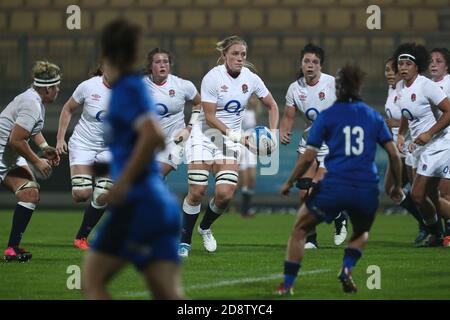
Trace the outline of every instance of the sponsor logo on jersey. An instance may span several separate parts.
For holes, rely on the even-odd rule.
[[[306,101],[307,97],[308,96],[304,94],[300,94],[299,99],[302,101]]]
[[[101,96],[97,94],[92,94],[91,96],[93,100],[98,101],[100,100]]]
[[[169,95],[170,97],[174,97],[175,95],[175,90],[171,89],[169,91]]]
[[[248,86],[245,84],[243,84],[242,87],[242,91],[244,94],[248,92]]]
[[[322,90],[319,94],[319,98],[322,102],[325,98],[325,94]]]
[[[229,89],[226,85],[224,85],[219,88],[221,88],[221,92],[228,92],[228,88]]]
[[[427,168],[427,164],[423,164],[422,169],[422,170],[426,170]]]
[[[415,102],[416,98],[416,94],[414,93],[412,93],[411,96],[411,101],[414,102]]]

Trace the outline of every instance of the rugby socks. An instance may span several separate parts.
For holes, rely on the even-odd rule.
[[[355,265],[356,265],[357,261],[361,258],[362,254],[362,250],[355,248],[349,248],[349,247],[344,250],[343,266],[342,264],[343,268],[349,270],[350,272]]]
[[[94,227],[95,227],[105,211],[105,208],[100,209],[94,208],[91,202],[88,207],[85,209],[83,218],[82,223],[78,232],[76,236],[76,239],[87,238]]]
[[[310,242],[316,244],[317,246],[317,233],[315,230],[314,232],[307,235],[306,242],[304,243],[306,243]]]
[[[430,233],[439,237],[440,237],[444,234],[443,229],[441,221],[438,217],[436,213],[432,218],[424,220],[425,227],[429,233]]]
[[[421,214],[417,207],[413,201],[411,197],[411,193],[408,191],[409,192],[405,192],[405,198],[400,202],[400,206],[407,210],[417,221],[419,224],[420,229],[425,227]]]
[[[218,219],[225,210],[226,209],[221,209],[216,206],[215,204],[215,200],[216,199],[212,198],[207,209],[203,218],[200,224],[200,228],[203,230],[209,230],[211,226],[214,221]]]
[[[35,208],[35,205],[31,203],[25,203],[19,202],[16,206],[14,212],[12,226],[8,244],[8,247],[16,247],[20,244],[23,234],[25,231]]]
[[[246,187],[243,187],[242,190],[242,194],[241,213],[243,215],[248,215],[251,206],[251,202],[254,192],[253,190]]]
[[[300,264],[298,263],[286,261],[284,263],[284,281],[283,283],[285,288],[287,288],[292,287],[295,281],[298,274],[300,268]]]
[[[187,200],[185,197],[183,204],[183,214],[182,229],[180,243],[182,243],[191,244],[192,234],[195,225],[201,209],[201,205],[193,206],[188,204]]]

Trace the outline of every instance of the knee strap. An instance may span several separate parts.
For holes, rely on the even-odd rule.
[[[202,185],[208,185],[209,170],[188,170],[188,182],[189,184]]]
[[[236,171],[228,170],[222,170],[224,171],[219,171],[216,175],[215,180],[216,178],[216,184],[226,184],[237,185],[238,183],[238,174]]]
[[[17,192],[27,189],[34,188],[38,190],[40,189],[40,185],[37,182],[33,181],[29,181],[23,184],[24,185],[19,186],[15,192],[17,195]]]
[[[71,177],[72,189],[75,190],[81,190],[88,189],[92,188],[92,176],[90,175],[75,175]]]
[[[103,177],[102,177],[94,179],[96,180],[95,186],[93,192],[92,206],[97,209],[102,209],[106,207],[106,203],[105,205],[99,205],[97,201],[99,197],[103,194],[107,193],[109,189],[113,186],[113,182],[111,179]]]

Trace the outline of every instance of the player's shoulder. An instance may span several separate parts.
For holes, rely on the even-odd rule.
[[[331,75],[324,73],[322,73],[320,78],[320,82],[323,82],[325,84],[333,84],[334,86],[335,81],[335,77]]]
[[[184,87],[193,85],[193,82],[191,81],[180,77],[172,74],[169,74],[168,79],[168,81],[176,86],[180,87]]]
[[[102,84],[102,76],[94,76],[81,82],[79,86],[81,86],[87,88],[91,88],[99,85]]]
[[[41,103],[41,99],[39,95],[34,89],[30,88],[15,97],[17,98],[14,98],[21,101],[21,104],[28,103],[26,104],[36,105],[40,105]]]

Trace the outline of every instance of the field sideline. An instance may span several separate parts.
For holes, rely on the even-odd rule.
[[[355,295],[343,294],[336,277],[342,259],[343,247],[336,248],[332,243],[333,226],[322,225],[318,228],[320,249],[307,252],[296,287],[295,294],[291,299],[450,299],[450,248],[414,248],[411,244],[417,229],[412,217],[400,215],[378,215],[367,247],[353,274],[360,291]],[[258,215],[252,219],[242,219],[238,214],[226,214],[212,227],[219,245],[215,254],[209,254],[203,249],[199,235],[194,234],[191,255],[183,266],[183,283],[186,295],[192,299],[279,299],[271,293],[281,280],[285,247],[294,217],[290,215]],[[79,290],[69,290],[66,285],[68,275],[65,270],[71,265],[81,265],[84,253],[72,248],[72,241],[81,220],[81,212],[66,211],[60,212],[38,210],[33,217],[22,244],[33,253],[33,259],[25,264],[0,262],[0,299],[83,299]],[[111,286],[113,297],[119,299],[147,299],[149,294],[138,276],[130,266],[114,280]],[[369,265],[378,265],[381,270],[381,290],[369,290],[366,286],[366,281],[369,276],[366,271]],[[0,214],[0,239],[5,247],[9,234],[12,213],[2,210]]]

